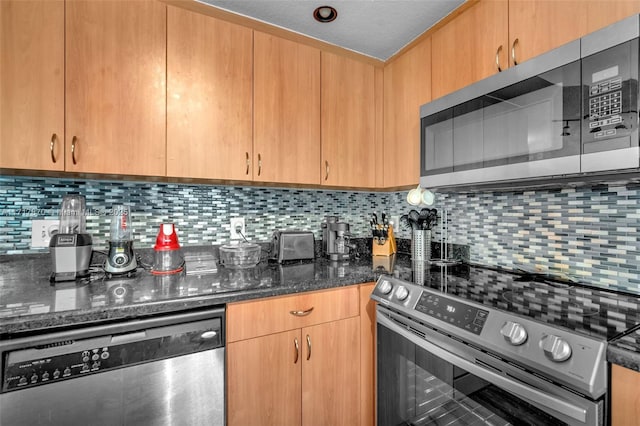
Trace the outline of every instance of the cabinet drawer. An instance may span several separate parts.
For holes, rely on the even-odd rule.
[[[359,315],[359,295],[358,286],[351,286],[338,289],[304,293],[295,295],[271,298],[253,301],[235,303],[227,305],[227,342],[232,342],[298,328],[341,319]],[[292,314],[292,312],[299,312],[300,316]]]

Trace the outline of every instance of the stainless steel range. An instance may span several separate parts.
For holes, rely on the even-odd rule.
[[[600,425],[607,421],[608,366],[606,360],[606,342],[638,323],[638,300],[634,297],[591,289],[568,282],[555,282],[543,277],[461,265],[456,268],[414,271],[414,277],[420,277],[419,285],[408,280],[387,276],[381,276],[371,297],[377,301],[378,365],[378,425],[410,425],[508,424],[543,425],[549,424]]]

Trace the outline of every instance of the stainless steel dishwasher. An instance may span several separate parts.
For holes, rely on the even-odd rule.
[[[2,386],[0,396],[0,425],[174,425],[223,425],[225,421],[225,353],[225,311],[223,307],[217,309],[165,316],[14,339],[0,342],[2,369]]]

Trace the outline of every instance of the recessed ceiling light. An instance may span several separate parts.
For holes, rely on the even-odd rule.
[[[315,9],[313,13],[314,18],[319,22],[323,23],[327,23],[332,21],[336,19],[338,14],[336,9],[330,6],[322,6]]]

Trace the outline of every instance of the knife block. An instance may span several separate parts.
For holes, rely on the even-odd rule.
[[[389,225],[387,233],[387,238],[384,243],[385,244],[380,244],[374,240],[372,242],[372,256],[390,256],[396,253],[397,251],[396,243],[393,231],[393,226]]]

